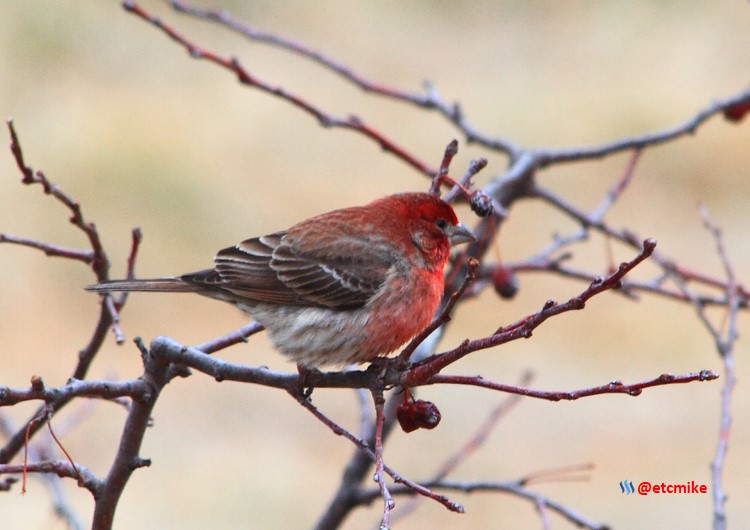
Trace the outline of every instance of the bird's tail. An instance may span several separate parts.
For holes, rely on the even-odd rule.
[[[162,292],[197,292],[201,291],[200,286],[189,283],[179,278],[159,278],[157,279],[119,280],[110,280],[88,286],[85,289],[92,292],[105,293],[123,291],[139,291]]]

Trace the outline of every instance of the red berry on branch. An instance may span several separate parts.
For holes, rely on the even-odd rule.
[[[491,276],[492,281],[495,291],[503,298],[513,298],[518,291],[519,286],[516,278],[511,270],[501,265],[497,265],[494,269]]]
[[[742,120],[747,113],[750,112],[750,100],[746,100],[731,106],[725,109],[723,113],[725,118],[730,121],[738,122]]]
[[[411,432],[417,429],[433,429],[441,422],[441,413],[435,404],[431,402],[423,400],[413,400],[407,399],[398,406],[396,412],[397,418],[401,427],[404,432]]]

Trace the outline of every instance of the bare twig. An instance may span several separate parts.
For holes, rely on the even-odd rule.
[[[128,296],[128,292],[121,292],[116,302],[112,295],[103,297],[103,302],[110,313],[112,321],[112,330],[115,335],[117,344],[124,344],[125,338],[120,327],[120,322],[119,311],[124,305]],[[126,279],[132,279],[135,277],[135,264],[138,251],[142,238],[142,234],[139,228],[134,228],[131,233],[131,249],[127,261],[127,266]]]
[[[727,496],[724,490],[723,479],[724,465],[731,435],[732,413],[732,396],[736,382],[734,363],[734,346],[738,338],[737,320],[740,306],[740,292],[735,273],[727,252],[721,229],[714,221],[705,207],[701,205],[700,212],[705,226],[712,236],[727,279],[726,296],[727,313],[724,332],[710,321],[704,307],[684,285],[685,293],[693,299],[697,315],[714,340],[717,351],[723,362],[724,384],[721,389],[719,430],[717,444],[711,466],[713,505],[713,530],[725,530],[727,526],[726,504]]]
[[[614,205],[617,200],[623,193],[632,179],[635,173],[635,169],[640,159],[642,148],[634,149],[626,168],[620,180],[615,183],[600,203],[590,215],[590,219],[601,220],[606,212]]]
[[[259,78],[243,67],[238,58],[224,58],[215,53],[200,47],[189,40],[158,18],[153,16],[133,1],[127,0],[121,3],[125,10],[138,16],[163,32],[173,40],[185,48],[192,58],[205,60],[222,67],[234,73],[242,84],[258,89],[268,94],[282,99],[313,117],[323,126],[329,128],[342,128],[354,131],[376,142],[382,149],[395,155],[421,173],[431,178],[435,174],[435,170],[379,131],[368,125],[358,117],[353,115],[346,118],[336,118],[322,110],[317,106],[303,98],[279,86],[273,85]]]
[[[446,147],[443,158],[438,171],[434,176],[432,180],[432,184],[429,192],[436,195],[439,195],[441,186],[445,178],[448,177],[449,169],[452,160],[458,151],[458,142],[454,138]]]
[[[390,514],[395,505],[385,480],[384,465],[384,448],[383,441],[384,409],[385,401],[382,388],[376,388],[371,391],[375,407],[376,420],[375,425],[375,445],[374,449],[375,457],[375,476],[383,502],[383,509],[380,528],[386,530],[390,528]]]
[[[473,386],[552,401],[574,400],[584,397],[605,394],[626,394],[632,396],[639,396],[644,389],[651,387],[714,380],[720,376],[711,370],[703,370],[699,372],[678,375],[664,374],[645,381],[629,384],[625,384],[620,381],[614,381],[600,386],[570,391],[544,391],[489,381],[479,377],[443,375],[439,374],[430,378],[428,384],[456,384]]]
[[[326,68],[330,69],[361,88],[367,92],[372,92],[417,104],[423,103],[426,99],[407,92],[394,89],[366,79],[347,66],[334,60],[320,52],[311,49],[303,44],[284,37],[254,28],[247,24],[234,19],[228,11],[224,10],[204,9],[179,0],[167,0],[170,5],[178,12],[217,23],[253,41],[260,42],[288,50],[313,61]]]
[[[69,221],[86,235],[92,248],[93,254],[91,261],[92,268],[100,281],[106,278],[109,262],[100,240],[94,224],[85,221],[79,203],[61,190],[58,186],[49,181],[42,171],[34,172],[26,163],[12,120],[6,121],[11,137],[11,149],[17,165],[23,176],[22,180],[23,184],[40,184],[46,194],[50,194],[69,209],[71,213]]]
[[[101,486],[101,482],[91,470],[80,464],[73,465],[70,461],[64,460],[58,460],[54,461],[49,461],[24,464],[0,464],[0,475],[11,474],[21,474],[25,471],[29,473],[52,473],[62,478],[70,478],[80,481],[79,484],[95,494]]]
[[[691,117],[680,123],[656,132],[620,139],[590,147],[578,148],[548,149],[538,150],[534,152],[539,168],[555,163],[596,159],[624,151],[656,146],[695,133],[697,129],[712,117],[723,114],[725,110],[743,102],[750,100],[750,87],[728,97],[713,102],[698,111]]]
[[[19,139],[12,120],[8,120],[7,124],[11,140],[10,148],[20,172],[24,184],[40,184],[45,193],[49,194],[68,208],[71,213],[69,221],[86,235],[91,246],[92,257],[89,263],[98,280],[106,279],[109,263],[94,224],[85,220],[78,202],[65,193],[48,179],[40,170],[36,172],[26,163]],[[33,436],[44,424],[49,416],[44,412],[48,410],[53,414],[58,413],[69,401],[72,397],[63,395],[49,400],[41,407],[9,438],[4,447],[0,448],[0,463],[7,463],[24,447],[26,439]],[[71,376],[74,379],[84,379],[93,360],[105,339],[107,331],[113,324],[113,313],[109,307],[102,305],[97,324],[90,340],[78,353],[78,361]],[[47,250],[55,247],[47,244],[41,244],[35,248]]]
[[[465,196],[468,189],[472,188],[472,178],[483,169],[486,167],[488,162],[486,158],[480,158],[471,161],[467,169],[467,170],[457,184],[450,189],[448,193],[443,197],[446,202],[453,202],[462,192]]]
[[[524,478],[515,481],[503,482],[464,482],[443,480],[425,483],[426,486],[438,490],[444,490],[468,493],[481,492],[507,493],[530,501],[545,508],[557,513],[577,526],[591,530],[608,530],[609,526],[592,521],[571,508],[540,494],[531,491],[524,487]],[[392,495],[414,495],[414,492],[404,487],[395,486],[391,490]],[[365,504],[380,493],[375,490],[369,490],[361,493],[364,498],[360,501]]]
[[[146,382],[139,379],[118,382],[105,380],[98,381],[70,379],[65,386],[57,388],[46,387],[40,388],[31,388],[14,390],[7,387],[0,387],[0,407],[13,405],[24,401],[41,400],[50,403],[58,402],[63,400],[67,401],[76,397],[94,397],[106,399],[113,399],[119,397],[128,397],[139,399],[149,392]]]
[[[475,142],[488,148],[506,153],[518,163],[508,173],[516,171],[527,173],[529,164],[534,167],[543,167],[556,163],[599,158],[623,151],[658,145],[695,132],[705,122],[712,117],[750,101],[750,88],[734,95],[710,104],[682,123],[648,134],[620,139],[594,146],[584,148],[538,149],[524,152],[521,147],[504,138],[494,137],[478,131],[468,120],[458,104],[447,104],[432,85],[428,83],[426,96],[387,87],[369,81],[349,68],[322,54],[285,38],[255,29],[234,19],[227,12],[198,8],[180,0],[170,0],[171,5],[178,11],[200,18],[219,23],[251,39],[267,43],[301,55],[335,72],[366,91],[406,102],[423,108],[436,110],[465,134],[467,142]]]
[[[299,392],[299,386],[288,391],[302,406],[310,412],[335,434],[344,437],[356,445],[367,457],[372,462],[377,464],[377,456],[370,443],[355,436],[351,432],[332,421]],[[383,462],[382,467],[383,472],[391,477],[397,484],[401,484],[418,494],[437,501],[451,511],[462,513],[464,508],[459,504],[442,495],[437,494],[426,487],[403,477]],[[343,520],[343,515],[356,505],[356,502],[342,506],[337,504],[337,521]],[[330,524],[327,518],[319,522],[317,528],[328,528]],[[379,436],[383,436],[384,425]],[[374,440],[372,445],[376,445],[378,441]],[[347,501],[354,496],[348,495]],[[354,487],[354,483],[349,483],[350,487]],[[374,436],[378,435],[374,431]]]
[[[615,229],[603,221],[585,213],[549,190],[536,186],[533,190],[533,195],[544,200],[570,217],[578,221],[586,228],[593,228],[601,232],[608,237],[615,239],[633,248],[639,248],[641,244],[640,238],[629,229]],[[693,282],[726,291],[727,287],[727,282],[691,270],[678,264],[656,251],[652,253],[651,259],[659,265],[664,273],[678,282]],[[650,285],[642,284],[641,289],[683,301],[692,299],[683,293],[682,295],[661,285],[662,280],[650,282]],[[739,306],[746,309],[750,303],[750,291],[738,285]]]
[[[246,343],[248,338],[254,334],[264,330],[263,326],[256,322],[252,322],[222,337],[206,342],[195,347],[195,349],[207,354],[211,354],[238,343]]]
[[[7,234],[0,233],[0,243],[10,243],[37,249],[45,253],[45,255],[52,257],[60,257],[68,259],[77,260],[89,264],[93,261],[93,252],[89,251],[81,251],[74,249],[65,248],[33,239]]]

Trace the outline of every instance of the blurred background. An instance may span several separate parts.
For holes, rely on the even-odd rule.
[[[0,115],[13,118],[28,162],[81,202],[86,219],[95,222],[113,264],[112,277],[123,276],[133,226],[144,232],[136,273],[142,277],[171,275],[208,267],[215,251],[245,238],[286,227],[308,216],[401,191],[427,189],[428,180],[362,137],[343,130],[327,130],[288,103],[240,85],[230,73],[190,57],[156,29],[122,10],[118,2],[25,2],[0,2]],[[222,8],[256,28],[296,40],[383,84],[417,92],[428,78],[448,101],[458,101],[478,129],[529,146],[584,146],[658,130],[683,122],[712,101],[747,87],[750,62],[750,4],[740,0],[664,2],[481,1],[469,2],[293,2],[219,0],[201,5]],[[331,433],[280,391],[222,382],[199,374],[166,387],[140,454],[154,463],[134,474],[117,509],[116,528],[310,528],[332,496],[353,447]],[[711,495],[625,496],[618,489],[620,480],[707,484],[719,426],[720,381],[649,389],[636,399],[615,394],[559,403],[524,399],[451,478],[466,480],[510,480],[546,469],[593,463],[585,481],[541,482],[532,488],[594,520],[619,529],[711,527]],[[448,371],[514,384],[530,368],[536,389],[572,390],[620,379],[632,383],[662,374],[722,368],[711,339],[688,306],[646,296],[638,303],[604,293],[582,311],[550,320],[528,340],[473,354]],[[716,118],[691,137],[644,152],[632,185],[606,219],[659,241],[659,251],[687,267],[721,278],[724,272],[695,206],[702,201],[721,226],[739,279],[749,278],[750,125]],[[95,280],[87,267],[11,244],[0,246],[0,385],[25,388],[34,373],[51,386],[64,384],[93,329],[100,301],[82,288]],[[336,117],[354,114],[423,160],[437,167],[447,141],[461,136],[437,115],[365,94],[308,61],[171,12],[162,2],[142,4],[205,49],[237,58],[253,75],[302,96]],[[197,297],[135,294],[121,316],[128,343],[119,348],[111,337],[92,368],[91,378],[128,379],[141,374],[140,355],[129,339],[167,335],[184,344],[197,344],[240,327],[248,319],[232,307]],[[427,477],[465,441],[504,396],[479,389],[443,387],[420,391],[443,411],[438,430],[394,435],[387,446],[387,463],[412,480]],[[37,188],[24,187],[8,149],[0,150],[0,231],[86,249],[85,237],[67,223],[68,211]],[[509,303],[489,291],[460,307],[441,346],[446,350],[467,337],[480,337],[537,309],[549,298],[565,300],[584,286],[549,275],[522,275],[519,295]],[[540,528],[539,516],[530,502],[500,494],[451,494],[468,512],[457,516],[426,500],[396,528]],[[730,446],[724,477],[730,527],[750,519],[750,410],[747,315],[742,315]],[[78,401],[52,422],[73,458],[102,476],[108,471],[125,418],[119,407]],[[540,203],[526,201],[515,205],[497,243],[504,260],[522,260],[547,244],[554,233],[571,233],[575,224]],[[625,169],[628,154],[599,161],[556,166],[540,173],[539,181],[583,209],[592,209]],[[65,528],[53,515],[46,487],[33,477],[26,494],[0,493],[0,518],[9,529]],[[225,359],[290,371],[294,369],[259,336],[220,354]],[[332,418],[356,431],[359,410],[354,392],[315,390],[313,402]],[[452,169],[459,175],[473,157],[486,156],[490,165],[477,179],[480,186],[504,171],[505,157],[462,143]],[[576,251],[576,264],[597,273],[607,268],[607,244],[594,238]],[[64,480],[68,500],[88,527],[93,504],[87,492]],[[380,502],[348,519],[346,528],[374,528],[379,520]],[[28,403],[1,411],[19,425],[39,404]],[[572,527],[556,515],[550,515],[551,528]],[[614,246],[616,260],[629,259],[633,252]],[[472,212],[462,208],[459,216],[473,225]]]

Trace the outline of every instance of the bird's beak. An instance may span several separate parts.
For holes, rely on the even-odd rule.
[[[476,237],[463,223],[459,222],[457,225],[450,227],[447,233],[449,240],[451,245],[454,245],[476,241]]]

